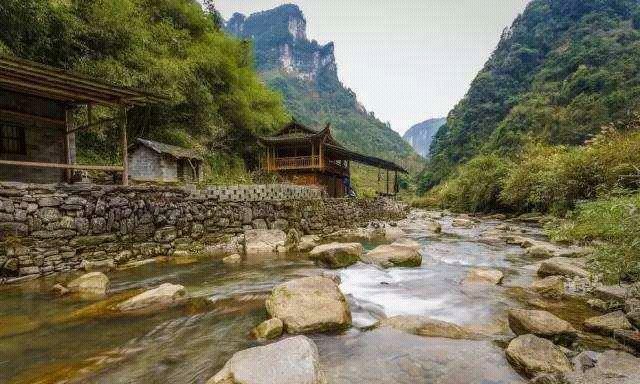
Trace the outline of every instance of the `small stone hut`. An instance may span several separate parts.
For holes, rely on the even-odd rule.
[[[129,150],[129,164],[130,176],[132,180],[140,182],[156,182],[169,183],[178,182],[197,183],[203,181],[203,165],[204,159],[200,154],[193,150],[144,139],[137,139]]]

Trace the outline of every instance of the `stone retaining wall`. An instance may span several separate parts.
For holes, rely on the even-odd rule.
[[[77,270],[88,265],[116,265],[158,256],[171,256],[177,252],[203,252],[209,248],[214,250],[216,244],[223,244],[248,229],[280,229],[287,231],[294,229],[306,234],[329,233],[338,229],[363,225],[370,221],[399,219],[407,213],[406,206],[387,199],[369,200],[313,198],[302,190],[293,188],[294,198],[276,199],[268,195],[255,201],[231,201],[238,199],[220,196],[220,189],[215,193],[171,187],[137,187],[78,185],[35,185],[0,183],[0,276],[11,277]],[[262,190],[258,187],[248,187],[243,190]],[[279,197],[290,196],[281,191]]]

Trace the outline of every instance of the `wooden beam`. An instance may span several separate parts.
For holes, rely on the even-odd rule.
[[[54,125],[64,126],[67,122],[65,120],[49,118],[20,112],[3,109],[0,109],[0,115],[5,115],[10,116],[15,118],[28,119]]]
[[[127,187],[129,183],[128,164],[128,154],[127,131],[127,112],[126,107],[121,107],[121,120],[120,124],[121,128],[121,141],[123,161],[123,165],[122,184]]]
[[[111,118],[113,119],[106,119],[91,123],[78,127],[75,128],[69,131],[67,131],[68,134],[75,133],[75,132],[87,129],[105,124],[110,123],[118,122],[120,120],[116,118]]]
[[[123,171],[125,167],[119,166],[102,166],[92,165],[64,164],[52,163],[30,162],[20,161],[4,160],[0,160],[0,165],[5,165],[25,167],[42,168],[60,169],[83,170],[108,171],[116,172]]]

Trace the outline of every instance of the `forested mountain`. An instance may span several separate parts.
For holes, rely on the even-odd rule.
[[[280,96],[265,87],[255,70],[251,52],[246,45],[222,32],[220,18],[211,4],[206,12],[197,0],[2,0],[0,6],[0,52],[87,74],[116,84],[146,89],[166,97],[168,102],[148,108],[135,108],[129,112],[130,135],[146,137],[198,149],[206,156],[212,166],[221,162],[241,163],[240,159],[255,160],[255,137],[272,132],[289,120]],[[78,133],[79,156],[85,161],[116,161],[117,145],[117,129],[106,127]],[[108,110],[97,110],[97,114],[109,114]],[[79,112],[76,118],[86,117]]]
[[[522,145],[533,141],[551,144],[581,144],[598,132],[603,125],[612,122],[629,120],[638,107],[640,99],[640,0],[534,0],[504,33],[494,53],[473,82],[467,94],[448,116],[447,124],[440,129],[431,147],[432,161],[422,177],[422,189],[429,189],[444,179],[459,164],[464,163],[480,153],[495,152],[501,156],[517,153]]]
[[[441,126],[442,127],[446,122],[446,118],[437,118],[433,119],[429,119],[413,126],[402,136],[422,157],[428,158],[431,144],[435,135]]]
[[[308,39],[306,33],[306,21],[300,9],[294,5],[284,5],[274,9],[253,14],[248,17],[237,13],[226,23],[226,29],[237,37],[253,41],[258,69],[269,86],[282,92],[286,106],[296,119],[305,124],[315,127],[323,126],[328,122],[332,123],[333,131],[337,139],[349,147],[362,152],[403,162],[417,157],[411,147],[397,133],[366,110],[358,101],[354,92],[344,87],[338,77],[333,43],[322,45]]]

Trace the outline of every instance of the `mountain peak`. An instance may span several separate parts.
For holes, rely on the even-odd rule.
[[[254,13],[248,17],[235,13],[225,26],[228,32],[240,38],[253,40],[256,48],[257,63],[260,70],[279,69],[302,80],[314,81],[323,73],[330,72],[337,80],[337,67],[335,61],[333,42],[322,46],[315,41],[309,41],[306,32],[306,20],[298,5],[286,4],[270,10]]]

